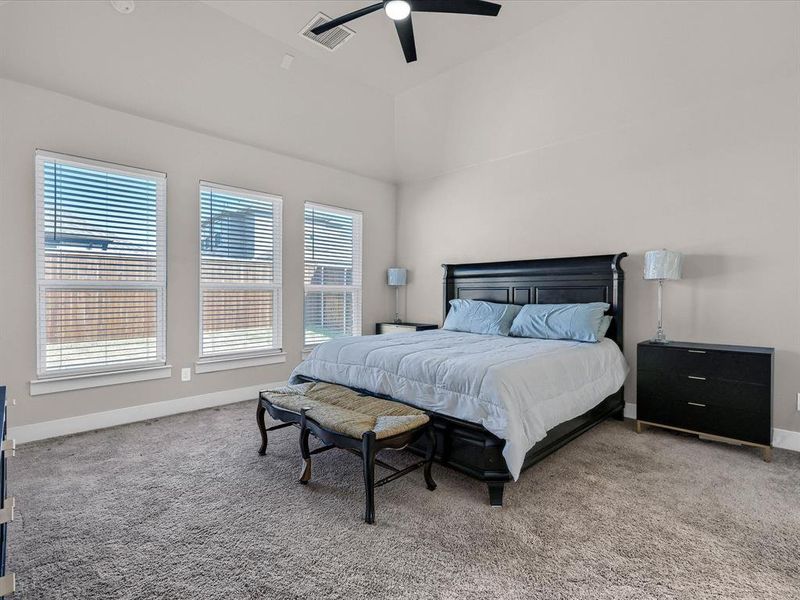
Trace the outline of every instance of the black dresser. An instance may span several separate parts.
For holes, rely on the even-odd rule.
[[[412,323],[402,323],[384,322],[376,324],[376,334],[383,334],[405,332],[409,332],[429,330],[438,328],[438,325],[434,324]]]
[[[15,592],[15,574],[7,571],[6,566],[8,555],[8,529],[14,515],[14,498],[8,496],[7,469],[7,457],[15,455],[15,445],[13,440],[7,440],[7,426],[6,386],[0,386],[0,431],[2,435],[0,443],[0,598],[10,597]]]
[[[770,348],[679,342],[660,344],[647,341],[639,344],[637,350],[637,412],[636,431],[641,432],[643,426],[652,425],[701,435],[701,437],[739,443],[761,448],[764,460],[770,461],[772,454],[772,406],[774,349]]]

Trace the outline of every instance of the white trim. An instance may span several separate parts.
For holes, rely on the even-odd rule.
[[[624,410],[624,418],[631,419],[636,419],[636,404],[630,403],[625,403]]]
[[[16,439],[17,444],[125,424],[218,406],[257,398],[259,391],[266,388],[283,386],[287,382],[276,382],[234,389],[193,396],[96,413],[9,428],[8,437]]]
[[[59,153],[37,148],[35,151],[35,158],[40,156],[78,167],[90,166],[110,171],[119,175],[128,176],[132,173],[155,178],[163,178],[165,181],[168,175],[164,172],[152,170],[105,161],[78,156]]]
[[[364,216],[361,211],[346,209],[339,207],[307,201],[304,204],[304,240],[306,239],[306,211],[310,208],[324,213],[337,214],[352,218],[353,222],[352,274],[353,280],[351,285],[306,284],[304,275],[304,300],[309,292],[321,292],[348,293],[353,295],[353,330],[351,335],[354,337],[362,335],[363,315],[363,264],[364,260],[363,245]],[[306,315],[304,309],[303,322],[303,344],[307,345],[306,330]],[[304,241],[304,272],[308,258]]]
[[[283,199],[283,196],[250,189],[212,182],[205,180],[199,180],[199,186],[200,188],[204,187],[211,188],[235,195],[241,195],[247,197],[252,197],[271,202],[276,201],[282,203]]]
[[[308,358],[313,351],[314,349],[317,345],[309,347],[303,348],[302,353],[302,358],[304,359]]]
[[[773,447],[799,452],[800,452],[800,432],[775,428],[773,430]]]
[[[345,208],[333,205],[319,203],[311,201],[305,201],[304,206],[309,206],[324,211],[341,214],[347,216],[357,216],[363,219],[363,212],[358,210]]]
[[[232,357],[228,356],[217,358],[206,357],[198,359],[195,363],[195,373],[200,374],[225,370],[286,363],[288,354],[281,352],[259,356],[239,357]]]
[[[202,180],[198,181],[198,251],[197,262],[199,275],[198,283],[198,360],[194,369],[198,373],[216,371],[228,368],[241,368],[236,366],[229,367],[209,368],[204,370],[198,369],[198,364],[219,360],[220,356],[212,354],[204,354],[203,300],[205,291],[212,290],[271,291],[273,299],[272,324],[272,347],[255,349],[262,352],[281,352],[283,348],[283,196]],[[208,190],[212,195],[214,190],[248,199],[269,203],[273,212],[272,222],[273,244],[273,253],[272,257],[273,279],[265,283],[257,282],[231,282],[203,281],[203,264],[204,260],[202,244],[203,232],[203,190]],[[236,361],[235,354],[230,360]],[[259,365],[241,365],[242,367]]]
[[[34,162],[35,216],[36,294],[37,319],[36,326],[37,364],[37,376],[50,381],[62,378],[71,378],[79,372],[91,375],[108,373],[109,365],[90,365],[77,372],[62,368],[47,369],[45,340],[46,302],[43,297],[47,289],[79,290],[89,289],[122,290],[153,290],[156,295],[156,360],[148,362],[163,368],[167,366],[166,327],[167,263],[166,238],[167,234],[166,223],[167,181],[166,173],[36,149]],[[44,239],[45,217],[44,166],[47,161],[85,169],[92,169],[127,177],[136,176],[153,180],[156,186],[156,272],[155,279],[140,281],[106,279],[96,280],[45,278],[45,243]],[[128,361],[109,366],[117,371],[142,369],[141,361]],[[96,387],[105,383],[92,384],[51,390],[58,391],[88,387]],[[39,383],[34,380],[31,384],[31,395],[47,393],[51,391],[34,392],[34,383]]]
[[[168,378],[172,376],[172,365],[159,366],[100,373],[93,373],[34,380],[30,381],[30,395],[32,396],[73,390],[107,386],[148,380]]]

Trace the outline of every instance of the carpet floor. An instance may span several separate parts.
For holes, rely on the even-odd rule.
[[[267,456],[259,457],[254,403],[244,403],[25,445],[9,463],[11,488],[17,500],[17,514],[10,533],[10,568],[17,573],[17,599],[285,599],[296,598],[545,599],[800,598],[800,454],[776,450],[774,463],[762,463],[759,452],[651,429],[637,436],[629,423],[606,421],[523,474],[520,481],[507,487],[504,509],[489,508],[485,486],[436,465],[433,472],[439,486],[435,492],[426,491],[420,471],[376,490],[376,526],[362,523],[363,495],[359,458],[336,450],[315,456],[313,478],[309,486],[298,485],[299,457],[296,429],[282,429],[271,434]],[[387,459],[409,460],[403,452]]]

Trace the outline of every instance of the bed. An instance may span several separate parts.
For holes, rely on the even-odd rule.
[[[606,302],[610,307],[607,313],[614,317],[604,340],[596,344],[475,334],[441,330],[339,339],[320,345],[293,372],[291,382],[313,380],[328,381],[423,408],[431,415],[437,437],[437,461],[487,483],[491,505],[502,506],[504,485],[532,465],[611,415],[622,419],[624,404],[621,388],[628,370],[622,352],[624,274],[619,264],[626,254],[453,265],[444,265],[444,310],[446,316],[450,300],[457,298],[516,304]]]

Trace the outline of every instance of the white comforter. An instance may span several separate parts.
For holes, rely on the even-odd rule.
[[[608,338],[597,344],[463,333],[443,330],[403,333],[337,339],[318,346],[292,373],[291,382],[297,382],[302,376],[386,395],[419,407],[480,424],[506,442],[503,452],[509,471],[517,480],[527,451],[553,427],[586,412],[621,387],[628,372],[626,361],[616,344]]]

